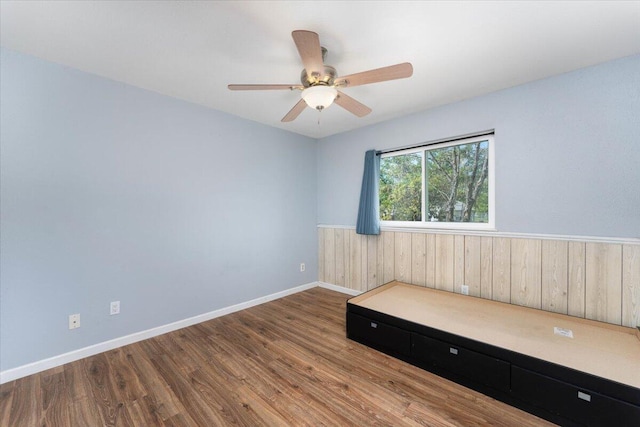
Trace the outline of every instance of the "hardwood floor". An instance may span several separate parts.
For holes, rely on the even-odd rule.
[[[316,288],[255,307],[91,357],[8,383],[0,386],[0,426],[220,426],[227,425],[258,426],[303,425],[408,426],[529,426],[552,425],[543,420],[349,340],[345,336],[345,295],[321,288]]]

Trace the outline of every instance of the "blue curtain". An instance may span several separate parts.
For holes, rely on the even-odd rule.
[[[371,235],[378,235],[380,232],[379,203],[379,185],[380,163],[380,157],[376,154],[376,150],[370,150],[365,153],[365,160],[359,208],[357,220],[356,231],[358,234]]]

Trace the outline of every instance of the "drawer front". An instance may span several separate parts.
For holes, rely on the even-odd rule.
[[[352,313],[347,313],[347,333],[349,338],[358,339],[362,340],[367,343],[381,347],[403,355],[409,355],[411,339],[408,331]]]
[[[446,342],[416,334],[412,334],[412,356],[422,361],[488,386],[498,390],[508,392],[510,383],[510,363],[461,347],[452,345]]]
[[[590,426],[640,426],[640,407],[595,393],[589,390],[582,389],[570,384],[547,377],[512,365],[511,386],[512,392],[515,397],[568,419]]]

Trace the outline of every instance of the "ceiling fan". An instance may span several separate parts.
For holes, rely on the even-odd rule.
[[[340,88],[362,85],[410,77],[414,70],[410,63],[403,63],[362,72],[345,76],[338,76],[336,69],[323,63],[327,50],[320,45],[318,34],[312,31],[296,30],[291,33],[304,66],[301,76],[301,84],[231,84],[227,86],[231,90],[302,90],[301,98],[289,112],[282,118],[281,122],[290,122],[297,118],[306,106],[322,111],[334,102],[343,108],[359,117],[369,114],[372,110],[368,107],[340,91]]]

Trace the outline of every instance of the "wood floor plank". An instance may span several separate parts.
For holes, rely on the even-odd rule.
[[[292,425],[311,423],[309,425],[350,425],[349,420],[341,414],[336,412],[324,395],[317,395],[309,392],[305,385],[291,379],[291,365],[287,364],[277,365],[273,363],[266,367],[271,374],[269,377],[275,381],[280,392],[279,400],[297,402],[304,410],[303,416],[293,420]]]
[[[176,396],[178,400],[189,415],[198,425],[220,425],[224,422],[224,418],[210,406],[206,404],[198,394],[196,389],[192,387],[189,378],[181,374],[182,372],[169,355],[165,354],[153,357],[152,362],[157,371],[169,385],[171,390]]]
[[[347,339],[345,329],[346,295],[320,288],[305,291],[160,336],[126,346],[11,382],[0,386],[0,426],[34,426],[258,426],[292,425],[297,426],[478,426],[482,425],[531,427],[550,424],[538,418],[447,380]]]
[[[270,404],[254,392],[248,387],[241,387],[239,390],[239,395],[243,402],[243,406],[246,410],[254,413],[256,418],[259,420],[255,425],[273,426],[288,425],[287,420],[280,415]]]
[[[41,391],[42,389],[40,404],[41,405],[42,417],[41,425],[52,426],[63,425],[67,422],[69,416],[68,411],[68,406],[61,403],[64,398],[65,389],[64,372],[59,372],[41,377]]]
[[[434,413],[428,406],[415,403],[411,403],[406,412],[406,418],[421,426],[430,427],[454,427],[457,425],[441,417]]]
[[[168,385],[155,369],[151,360],[153,356],[145,351],[144,342],[140,342],[122,348],[128,352],[128,359],[135,374],[150,392],[144,396],[140,402],[140,406],[144,408],[153,419],[157,420],[157,424],[167,423],[167,425],[172,425],[168,421],[178,414],[184,409],[173,392]]]
[[[186,351],[177,341],[179,338],[179,331],[168,333],[157,337],[156,341],[162,349],[163,353],[161,353],[170,355],[172,359],[180,362],[177,365],[179,369],[186,373],[192,372],[200,367],[199,363],[195,360],[191,353]]]
[[[246,420],[247,416],[247,408],[244,407],[241,399],[236,390],[240,387],[241,381],[238,387],[227,388],[221,389],[217,384],[224,383],[225,379],[223,377],[215,375],[214,371],[207,369],[200,369],[190,374],[191,384],[208,404],[216,411],[223,420],[222,425],[232,425],[238,422],[243,425],[251,425],[242,420]],[[253,419],[257,422],[257,417]]]
[[[385,388],[378,385],[374,385],[357,375],[353,375],[349,372],[340,370],[334,365],[327,363],[325,358],[314,356],[302,351],[299,346],[289,342],[280,342],[277,347],[283,353],[279,359],[287,360],[291,363],[287,372],[295,365],[304,369],[298,369],[300,374],[309,376],[322,383],[331,390],[330,395],[350,404],[348,405],[364,408],[375,408],[379,402],[385,401],[385,412],[395,417],[402,418],[408,405],[404,398],[386,392]],[[367,422],[365,418],[359,422]]]
[[[14,389],[15,381],[11,381],[4,384],[0,385],[0,426],[9,426],[9,418],[11,413],[11,409],[14,393]]]
[[[83,363],[78,362],[64,365],[64,370],[66,393],[69,409],[68,413],[69,425],[99,425],[101,418],[96,406],[93,402],[90,391],[89,382],[84,375],[84,368]]]
[[[123,408],[124,404],[119,400],[114,388],[111,383],[111,367],[106,357],[106,353],[102,353],[83,360],[86,374],[88,379],[93,401],[97,405],[101,420],[101,425],[108,426],[133,425]]]
[[[145,410],[144,405],[148,402],[157,400],[153,390],[149,391],[136,374],[132,365],[132,354],[124,349],[120,348],[105,353],[108,360],[112,368],[112,374],[110,377],[113,386],[121,402],[131,402],[123,407],[126,414],[126,418],[131,420],[133,425],[161,425],[164,423],[156,416],[155,412]]]
[[[16,381],[12,392],[13,396],[9,419],[9,426],[22,425],[27,426],[39,424],[41,417],[41,410],[38,404],[41,395],[40,384],[40,375],[34,375]],[[5,418],[3,415],[1,418]]]

